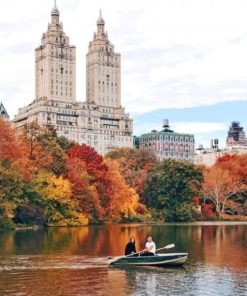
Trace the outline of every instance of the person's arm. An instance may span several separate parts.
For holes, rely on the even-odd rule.
[[[125,255],[128,255],[128,242],[125,247]]]

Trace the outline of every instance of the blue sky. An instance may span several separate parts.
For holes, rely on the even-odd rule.
[[[178,132],[189,132],[195,134],[196,144],[208,145],[211,138],[220,138],[220,146],[224,146],[228,127],[233,120],[238,120],[247,131],[247,56],[247,20],[246,16],[247,0],[143,0],[127,0],[123,1],[101,0],[82,1],[78,0],[56,0],[65,32],[70,38],[71,43],[77,46],[77,101],[85,101],[85,57],[88,45],[96,28],[96,22],[100,8],[102,9],[110,41],[115,45],[115,51],[122,54],[122,104],[134,119],[134,134],[147,132],[154,128],[161,129],[163,118],[168,118],[173,129]],[[42,33],[46,31],[53,5],[53,0],[9,0],[0,2],[0,97],[12,119],[19,108],[30,103],[34,98],[34,49],[40,45]]]

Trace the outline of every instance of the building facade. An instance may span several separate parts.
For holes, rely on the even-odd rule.
[[[69,38],[65,35],[62,25],[59,20],[60,15],[55,3],[51,13],[51,22],[48,26],[48,31],[42,35],[41,45],[35,51],[35,65],[36,93],[35,100],[27,106],[20,108],[13,121],[16,128],[21,129],[25,127],[28,123],[35,121],[42,127],[55,129],[58,136],[63,136],[80,144],[84,143],[91,146],[99,153],[103,155],[113,148],[126,147],[133,147],[133,121],[125,111],[121,104],[121,58],[120,54],[114,52],[114,47],[108,38],[108,34],[105,31],[105,24],[101,12],[97,22],[97,31],[94,35],[93,41],[90,42],[88,47],[86,77],[86,102],[80,102],[76,101],[76,74],[75,70],[76,62],[76,47],[69,44]]]
[[[148,150],[153,152],[159,160],[168,159],[173,159],[177,160],[193,162],[194,159],[195,145],[194,135],[190,134],[176,133],[170,129],[168,120],[164,120],[163,127],[163,131],[158,131],[154,130],[149,133],[144,134],[140,135],[139,144],[140,149]]]
[[[195,164],[202,164],[208,166],[214,165],[219,157],[223,157],[225,155],[239,155],[247,153],[247,139],[244,132],[243,127],[241,127],[239,122],[233,121],[229,129],[226,141],[226,146],[223,148],[219,148],[219,143],[218,139],[211,140],[211,144],[210,148],[205,148],[201,145],[196,149]]]

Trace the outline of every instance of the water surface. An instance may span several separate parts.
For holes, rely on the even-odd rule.
[[[56,296],[69,295],[159,295],[247,295],[247,225],[206,225],[120,225],[94,226],[78,228],[51,228],[43,230],[22,230],[9,233],[0,232],[0,296],[15,295],[21,296],[28,295]],[[180,252],[189,252],[189,259],[186,265],[180,268],[137,267],[125,268],[109,267],[107,263],[107,255],[121,255],[130,236],[135,236],[137,240],[137,249],[143,248],[146,236],[151,234],[158,248],[173,242],[176,247],[169,251]]]

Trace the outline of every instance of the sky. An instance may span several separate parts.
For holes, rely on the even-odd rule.
[[[238,120],[247,132],[247,18],[247,0],[126,0],[122,1],[110,0],[57,0],[57,5],[60,12],[60,19],[63,23],[65,33],[70,37],[70,43],[77,46],[77,101],[85,101],[86,97],[85,81],[86,67],[86,56],[88,44],[96,30],[96,22],[101,8],[110,40],[115,46],[115,51],[121,53],[122,77],[122,105],[134,120],[134,134],[139,135],[155,129],[162,130],[162,120],[168,118],[172,129],[177,132],[190,133],[195,135],[196,145],[201,144],[209,146],[210,139],[219,138],[220,146],[224,146],[230,122]],[[46,32],[54,0],[9,0],[0,2],[0,98],[12,119],[19,108],[31,103],[34,98],[34,50],[41,44],[41,35]]]

